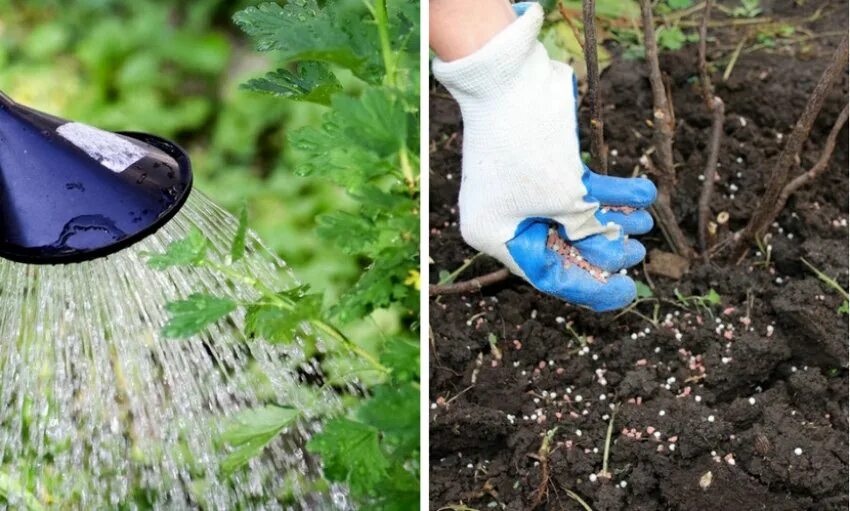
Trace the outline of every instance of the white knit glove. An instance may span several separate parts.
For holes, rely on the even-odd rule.
[[[461,234],[469,245],[500,260],[514,273],[525,278],[540,289],[601,311],[622,306],[634,298],[634,284],[626,277],[608,274],[638,263],[646,254],[642,244],[625,238],[622,224],[628,226],[628,234],[647,232],[652,226],[652,219],[643,209],[654,201],[655,189],[650,180],[601,177],[588,171],[581,160],[577,127],[574,73],[568,65],[551,60],[537,38],[543,19],[543,10],[536,2],[515,5],[519,18],[472,55],[448,63],[435,58],[432,69],[436,78],[447,88],[460,105],[464,124],[462,179],[459,202]],[[600,211],[600,201],[616,209]],[[551,230],[560,234],[560,242],[549,237]],[[567,271],[572,267],[589,275]],[[563,256],[553,260],[552,252]]]

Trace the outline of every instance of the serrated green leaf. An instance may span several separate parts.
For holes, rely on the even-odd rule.
[[[246,308],[245,329],[246,334],[251,337],[259,337],[271,343],[291,343],[302,332],[301,325],[306,322],[319,317],[321,310],[321,296],[317,294],[310,294],[308,285],[277,293],[279,297],[285,302],[287,306],[271,303],[260,303],[251,305]]]
[[[420,348],[418,343],[410,342],[403,339],[390,339],[384,346],[380,359],[382,365],[391,369],[393,379],[400,381],[410,381],[417,380],[420,375]]]
[[[344,322],[367,316],[375,310],[385,308],[395,304],[412,313],[418,306],[419,292],[414,288],[405,284],[411,270],[418,270],[418,263],[415,250],[402,247],[390,247],[375,255],[374,262],[362,275],[358,281],[340,300],[332,311]]]
[[[197,266],[204,262],[209,245],[209,242],[199,229],[193,227],[190,231],[186,238],[170,243],[163,254],[153,254],[147,253],[148,259],[148,265],[152,268],[159,270],[163,270],[175,266]]]
[[[677,50],[682,48],[687,40],[687,38],[680,28],[675,26],[670,27],[661,27],[656,34],[656,38],[659,45],[662,49],[673,50]]]
[[[374,87],[365,90],[359,98],[342,95],[336,95],[331,102],[335,112],[339,115],[339,119],[350,140],[358,140],[360,144],[383,156],[396,153],[405,146],[408,135],[408,115],[402,102],[392,90]]]
[[[171,302],[165,306],[170,315],[169,321],[163,328],[163,336],[170,338],[186,338],[201,332],[208,326],[218,321],[232,312],[236,309],[236,303],[229,299],[217,297],[205,294],[198,293],[190,295],[187,299]]]
[[[383,440],[397,450],[393,455],[405,458],[418,449],[419,445],[419,391],[411,382],[402,385],[394,384],[386,384],[375,387],[371,398],[363,404],[357,412],[357,416],[361,421],[378,429],[383,434]]]
[[[326,239],[333,240],[343,253],[354,255],[361,253],[376,240],[378,235],[374,224],[362,216],[340,211],[320,216],[318,219],[317,234]]]
[[[243,84],[240,88],[286,98],[291,100],[311,102],[324,105],[329,105],[331,101],[331,96],[342,90],[342,86],[333,73],[323,64],[316,62],[303,62],[298,65],[296,72],[280,69],[267,73],[263,78],[255,78]]]
[[[240,260],[244,257],[246,250],[246,241],[248,217],[247,205],[243,203],[238,216],[239,221],[237,230],[231,248],[231,259],[234,263]]]
[[[334,2],[321,8],[315,0],[288,1],[284,7],[274,3],[265,3],[255,7],[250,7],[235,14],[233,19],[240,28],[255,39],[259,51],[278,50],[285,61],[308,60],[327,62],[347,68],[363,79],[375,83],[379,81],[381,70],[376,31],[366,22],[367,10],[362,6],[343,6]]]
[[[270,405],[262,408],[247,410],[240,413],[229,420],[229,425],[220,438],[230,446],[235,448],[225,459],[222,463],[222,470],[226,475],[230,475],[262,452],[270,442],[274,440],[283,430],[293,424],[299,417],[299,412],[292,408]]]
[[[322,432],[314,436],[307,446],[309,451],[322,456],[325,476],[332,481],[348,483],[353,492],[359,495],[371,495],[378,484],[386,477],[390,462],[381,450],[379,443],[379,430],[369,425],[343,418],[338,418],[328,422]]]

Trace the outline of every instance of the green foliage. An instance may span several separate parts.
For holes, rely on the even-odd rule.
[[[276,50],[285,67],[247,84],[247,88],[298,101],[312,101],[329,106],[318,125],[308,125],[289,134],[289,142],[301,159],[295,170],[301,176],[326,180],[346,191],[355,208],[319,216],[317,233],[335,250],[362,260],[364,272],[327,312],[343,324],[359,321],[383,309],[397,310],[408,330],[383,340],[375,356],[345,340],[326,318],[320,322],[310,318],[323,313],[313,301],[301,311],[304,296],[287,298],[288,310],[264,303],[248,307],[248,333],[283,342],[296,323],[307,321],[354,352],[381,376],[367,398],[347,416],[332,418],[307,447],[322,458],[327,479],[348,484],[361,509],[406,510],[418,508],[419,403],[419,351],[417,329],[419,303],[419,177],[418,2],[400,0],[365,2],[291,0],[284,5],[264,4],[241,11],[233,20],[254,39],[260,51]],[[362,81],[355,87],[340,82],[340,70],[347,70]]]
[[[674,51],[682,48],[689,39],[678,26],[672,26],[670,27],[662,27],[656,32],[656,36],[659,46],[662,50],[670,50]]]
[[[637,290],[637,298],[640,299],[646,298],[650,298],[654,297],[654,293],[648,285],[641,281],[635,281],[636,286]]]
[[[248,306],[246,310],[245,327],[246,334],[250,337],[260,337],[270,342],[277,343],[291,343],[299,331],[299,325],[321,316],[321,296],[309,293],[309,286],[303,286],[276,294],[284,303],[292,303],[291,307],[282,307],[275,303],[259,303]]]
[[[749,18],[753,18],[758,16],[763,12],[760,6],[760,0],[740,0],[740,4],[729,11],[729,14],[734,17]]]
[[[325,65],[315,62],[305,62],[297,65],[297,71],[293,72],[286,69],[280,69],[268,73],[262,78],[253,79],[242,85],[244,89],[273,95],[299,101],[306,101],[326,105],[330,104],[330,97],[335,93],[341,90],[342,86]]]
[[[262,452],[268,444],[274,440],[277,436],[299,418],[299,412],[292,408],[271,405],[260,408],[244,411],[231,419],[229,425],[220,438],[233,449],[223,463],[222,469],[227,476],[232,474]]]
[[[703,311],[713,317],[712,307],[720,305],[722,300],[720,295],[712,288],[704,295],[685,296],[677,289],[673,290],[675,296],[684,308],[693,308],[699,311]]]
[[[672,10],[678,10],[687,8],[691,6],[694,0],[666,0],[666,5]]]
[[[204,261],[209,246],[209,242],[197,228],[193,228],[187,237],[172,243],[168,246],[165,252],[161,254],[149,254],[148,265],[154,269],[163,270],[175,266],[198,266]]]
[[[163,329],[163,335],[169,338],[185,338],[197,334],[229,314],[236,309],[236,303],[230,299],[217,297],[205,294],[196,293],[191,295],[186,299],[169,303],[165,308],[170,315],[170,319]]]

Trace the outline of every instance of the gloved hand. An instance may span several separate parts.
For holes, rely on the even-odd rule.
[[[543,18],[542,8],[534,2],[514,5],[520,17],[472,55],[448,63],[435,59],[432,67],[435,77],[443,83],[459,103],[464,121],[463,171],[459,202],[461,231],[466,242],[478,250],[495,257],[540,290],[600,312],[625,306],[637,296],[633,280],[616,272],[639,263],[645,255],[644,246],[626,236],[648,232],[654,223],[645,209],[655,201],[656,189],[649,180],[600,176],[589,171],[581,160],[577,127],[575,81],[571,67],[551,60],[537,37]]]

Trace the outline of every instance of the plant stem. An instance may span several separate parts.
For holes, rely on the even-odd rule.
[[[580,505],[586,511],[593,511],[591,507],[577,494],[568,488],[564,487],[563,489],[569,497]]]
[[[610,479],[612,477],[610,472],[608,470],[608,464],[610,452],[610,448],[613,431],[614,421],[619,407],[615,406],[612,412],[607,429],[603,455],[603,465],[601,475]]]
[[[646,155],[645,160],[650,168],[654,169],[658,182],[658,198],[652,209],[660,227],[674,252],[683,257],[690,258],[692,252],[688,242],[679,225],[671,206],[671,196],[677,180],[673,156],[673,142],[675,123],[675,117],[662,76],[658,56],[658,50],[654,25],[651,0],[640,0],[646,58],[650,70],[649,74],[653,100],[653,117],[652,121],[654,129],[653,144],[658,157],[657,166],[651,164],[652,158]]]
[[[721,140],[723,133],[723,124],[725,113],[725,105],[721,98],[715,95],[707,61],[707,28],[710,17],[713,0],[707,0],[699,33],[700,37],[699,48],[699,68],[704,100],[713,117],[706,164],[703,174],[703,182],[698,204],[698,240],[699,248],[703,258],[707,261],[709,257],[709,231],[708,226],[711,214],[710,205],[715,186],[714,184],[717,173],[717,165]]]
[[[465,261],[461,266],[454,271],[449,274],[446,278],[442,279],[437,284],[440,285],[452,284],[456,279],[459,275],[472,265],[474,261],[478,259],[482,254],[480,252]]]
[[[442,285],[433,285],[429,286],[429,296],[435,296],[449,294],[456,294],[477,291],[486,286],[505,280],[511,275],[507,268],[503,268],[499,270],[467,281],[452,284]]]
[[[744,258],[753,239],[763,237],[773,219],[773,213],[787,182],[789,171],[799,157],[801,150],[811,131],[815,121],[823,106],[828,92],[847,64],[848,54],[848,36],[844,35],[833,55],[831,61],[822,74],[791,134],[787,138],[781,154],[773,166],[767,187],[747,225],[735,235],[735,244],[732,255],[733,260],[739,261]]]
[[[390,43],[386,5],[386,0],[375,0],[373,11],[373,16],[376,22],[380,41],[382,57],[385,69],[385,83],[390,87],[395,87],[396,71],[396,65],[393,59],[393,51]]]
[[[607,150],[604,140],[604,124],[601,93],[599,81],[600,75],[598,62],[597,39],[595,20],[595,0],[582,0],[582,6],[585,44],[584,49],[587,68],[588,90],[590,113],[591,146],[590,150],[591,158],[591,165],[594,170],[604,175],[608,174],[607,155]]]
[[[274,290],[258,279],[241,274],[229,266],[224,265],[208,259],[204,264],[230,278],[250,285],[272,303],[269,304],[287,311],[294,311],[294,304],[278,295]],[[375,370],[385,374],[391,371],[381,364],[374,356],[352,341],[334,326],[319,318],[312,318],[307,321],[316,328],[332,338],[368,362]]]
[[[845,300],[850,300],[850,294],[838,284],[836,280],[828,276],[824,273],[819,270],[813,265],[804,258],[801,258],[801,261],[822,281],[830,287],[836,290],[843,296]]]

